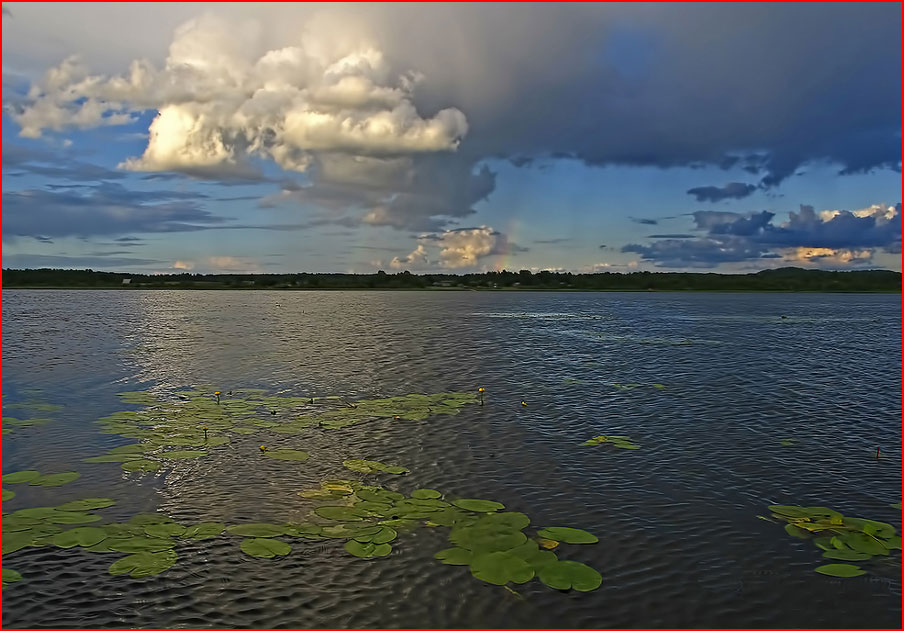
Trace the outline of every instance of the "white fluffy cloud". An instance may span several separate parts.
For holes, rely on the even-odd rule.
[[[527,249],[510,242],[506,235],[488,226],[464,228],[420,235],[417,247],[405,257],[396,256],[388,264],[394,269],[425,270],[435,268],[452,269],[475,268],[483,261],[489,257],[525,251]]]
[[[184,23],[176,32],[162,69],[145,60],[135,60],[124,75],[110,77],[92,74],[74,57],[47,72],[43,81],[32,86],[24,105],[11,112],[23,136],[36,137],[46,130],[121,124],[132,120],[134,113],[156,109],[145,153],[122,163],[123,168],[148,171],[228,172],[243,168],[250,156],[272,159],[285,169],[305,172],[321,154],[392,160],[415,154],[454,151],[469,128],[464,113],[454,108],[441,109],[431,117],[420,116],[411,99],[420,75],[394,73],[380,49],[362,38],[349,38],[336,42],[329,30],[307,31],[296,45],[267,50],[254,24],[230,22],[208,15]]]

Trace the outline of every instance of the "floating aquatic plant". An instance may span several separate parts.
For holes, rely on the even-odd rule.
[[[587,446],[608,445],[619,448],[633,450],[640,449],[640,446],[632,442],[631,438],[627,436],[597,436],[580,444]]]
[[[24,419],[20,419],[4,413],[2,416],[3,428],[3,434],[6,435],[13,433],[15,428],[20,428],[44,425],[54,420],[53,418],[43,417],[35,417]],[[3,404],[4,411],[12,409],[20,409],[43,413],[53,413],[62,410],[63,406],[35,400],[16,403]]]
[[[119,462],[125,472],[152,472],[171,464],[173,459],[203,457],[212,453],[211,449],[229,443],[231,435],[251,435],[269,432],[285,435],[301,434],[314,428],[336,429],[375,419],[422,420],[438,414],[455,415],[465,405],[479,402],[477,393],[446,392],[428,395],[417,394],[379,399],[351,402],[337,396],[315,398],[266,395],[262,390],[235,390],[217,400],[213,388],[197,387],[175,393],[175,398],[143,391],[120,393],[119,397],[125,403],[144,407],[138,410],[122,410],[99,419],[102,433],[119,435],[141,441],[86,460],[93,463]],[[304,460],[289,449],[263,449],[267,457],[290,460]],[[270,420],[260,419],[263,414]]]
[[[769,505],[772,516],[781,522],[786,522],[785,529],[792,537],[810,540],[823,551],[823,558],[850,561],[866,561],[875,556],[889,556],[891,550],[902,550],[901,538],[892,524],[861,518],[844,516],[840,512],[824,507],[809,507],[782,505]],[[819,573],[839,577],[852,577],[867,573],[858,566],[846,564],[828,564],[815,569]]]
[[[2,585],[4,588],[8,585],[19,581],[22,579],[22,575],[18,572],[12,569],[8,568],[2,568]]]
[[[797,443],[797,439],[793,438],[785,438],[780,440],[780,445],[783,446],[792,446]]]
[[[113,563],[109,568],[109,573],[113,575],[128,574],[135,579],[159,574],[168,569],[177,562],[178,556],[172,549],[158,552],[141,552],[127,556]]]
[[[6,489],[2,489],[2,501],[5,501],[10,500],[14,498],[16,494],[14,491]]]
[[[349,470],[368,474],[382,472],[393,474],[402,474],[410,472],[407,468],[395,465],[388,465],[377,461],[369,460],[345,460],[342,465]]]
[[[63,472],[65,473],[49,474],[43,474],[31,479],[28,483],[32,486],[52,486],[50,487],[60,486],[67,484],[79,478],[82,474],[75,472]]]
[[[277,556],[283,556],[291,553],[291,545],[276,539],[266,538],[245,538],[241,544],[241,550],[248,555],[260,558],[273,558]]]

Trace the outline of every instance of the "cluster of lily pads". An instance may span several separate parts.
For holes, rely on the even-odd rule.
[[[479,402],[476,393],[449,392],[426,395],[416,394],[379,399],[350,402],[338,396],[317,398],[267,395],[263,390],[238,390],[222,394],[204,386],[177,392],[171,400],[145,391],[119,393],[123,403],[144,406],[139,410],[123,410],[99,419],[104,434],[116,434],[141,441],[109,450],[106,454],[86,459],[90,463],[118,462],[126,472],[153,472],[175,459],[207,457],[209,449],[230,443],[230,435],[275,434],[299,434],[313,428],[334,429],[382,418],[419,421],[438,414],[455,415],[464,405]],[[262,446],[261,451],[269,458],[301,461],[307,458],[307,453],[292,449],[270,450]]]
[[[539,530],[536,537],[530,538],[523,532],[531,523],[524,513],[504,511],[504,504],[489,500],[462,498],[450,499],[433,489],[417,489],[408,496],[377,486],[366,485],[352,480],[326,480],[319,489],[302,490],[299,496],[331,503],[314,509],[313,517],[333,521],[335,525],[319,525],[315,522],[300,525],[308,538],[349,537],[344,549],[352,555],[367,558],[388,556],[399,531],[410,530],[421,526],[450,528],[449,539],[456,546],[436,553],[435,558],[447,565],[469,565],[473,577],[497,585],[525,583],[535,577],[548,586],[562,590],[590,591],[599,587],[602,579],[596,570],[576,561],[560,561],[556,554],[547,550],[558,546],[559,542],[577,544],[596,543],[599,539],[586,531],[564,527],[549,527]]]
[[[80,474],[76,472],[66,472],[51,474],[42,474],[36,470],[24,470],[3,475],[2,479],[4,484],[11,484],[28,483],[32,486],[39,486],[52,487],[61,486],[69,483],[79,478]],[[2,500],[5,501],[13,499],[17,493],[5,487],[2,491]]]
[[[597,436],[580,444],[587,446],[608,445],[619,448],[633,450],[640,449],[640,446],[632,442],[631,438],[627,436]]]
[[[785,530],[793,537],[810,540],[823,551],[823,558],[846,561],[866,561],[875,556],[889,556],[891,550],[902,550],[902,541],[891,524],[862,518],[844,516],[839,512],[829,508],[779,505],[769,505],[772,516],[786,523]],[[816,572],[835,577],[856,577],[867,573],[860,566],[846,563],[833,563],[816,567]]]
[[[55,419],[45,416],[22,419],[7,415],[6,411],[19,409],[26,410],[32,413],[52,414],[63,409],[63,406],[35,400],[29,400],[21,402],[8,404],[4,402],[2,419],[3,427],[2,434],[7,435],[12,433],[18,428],[44,425]]]
[[[455,546],[434,555],[445,564],[470,566],[472,576],[495,585],[521,584],[535,577],[554,589],[589,591],[601,586],[601,575],[590,567],[574,561],[561,561],[551,550],[561,543],[584,544],[598,542],[595,536],[583,530],[563,527],[545,527],[530,539],[524,532],[531,520],[521,512],[506,512],[502,503],[479,499],[444,499],[439,490],[417,488],[410,496],[351,480],[327,480],[317,489],[299,492],[300,496],[326,503],[311,510],[310,520],[302,523],[244,523],[231,525],[221,522],[182,524],[162,513],[139,514],[124,522],[91,525],[103,519],[96,511],[116,504],[111,498],[88,498],[50,506],[23,509],[4,515],[3,555],[31,547],[79,548],[92,553],[126,554],[109,565],[109,574],[140,578],[158,574],[172,567],[178,559],[177,547],[183,543],[223,536],[241,536],[240,550],[251,557],[270,559],[292,553],[292,546],[282,538],[316,540],[343,539],[345,552],[360,558],[388,557],[400,532],[424,526],[450,528],[449,539]],[[4,569],[4,586],[22,579],[16,570]],[[62,525],[77,526],[63,530]]]

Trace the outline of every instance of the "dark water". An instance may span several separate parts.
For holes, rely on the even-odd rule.
[[[771,503],[829,506],[849,514],[900,524],[901,462],[900,296],[655,293],[467,293],[108,291],[7,291],[3,295],[4,402],[36,397],[66,406],[51,424],[17,430],[3,440],[3,470],[82,471],[79,481],[56,489],[18,485],[6,511],[93,496],[112,496],[119,504],[100,513],[121,520],[139,511],[162,510],[179,520],[281,520],[301,518],[311,505],[295,493],[329,477],[349,477],[340,462],[347,458],[368,458],[404,464],[412,473],[384,483],[401,491],[430,486],[453,496],[490,498],[529,515],[534,523],[580,527],[600,535],[600,544],[563,549],[559,557],[585,562],[603,572],[603,587],[591,593],[556,592],[535,581],[517,587],[523,598],[472,578],[466,568],[441,565],[431,555],[447,546],[446,530],[424,528],[399,538],[390,557],[373,561],[350,557],[337,542],[293,542],[294,552],[281,560],[259,560],[241,554],[235,536],[181,545],[179,563],[160,576],[138,580],[107,575],[112,556],[54,548],[27,548],[2,559],[26,578],[3,591],[3,626],[150,627],[894,627],[901,621],[900,553],[887,560],[865,562],[869,575],[840,581],[812,572],[822,561],[817,548],[756,517]],[[259,437],[238,437],[215,457],[180,462],[164,476],[124,476],[117,464],[84,464],[80,460],[129,440],[97,433],[96,418],[124,408],[115,392],[194,385],[265,388],[272,393],[356,398],[488,388],[488,404],[422,423],[381,421],[334,430],[268,438],[273,446],[302,447],[312,455],[303,466],[253,457]],[[606,451],[578,446],[585,439],[604,433],[629,435],[643,447],[636,451]],[[665,383],[663,392],[649,387],[621,392],[612,383]],[[788,436],[799,440],[793,447],[779,446]]]

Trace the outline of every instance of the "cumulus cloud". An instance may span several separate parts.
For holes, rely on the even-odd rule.
[[[697,187],[688,190],[687,193],[695,197],[698,202],[708,201],[715,202],[727,199],[738,199],[746,197],[753,193],[758,188],[754,185],[736,182],[732,182],[722,187],[712,186]]]
[[[414,251],[404,257],[393,257],[390,263],[390,267],[394,269],[401,269],[407,266],[416,267],[426,265],[427,261],[427,251],[423,244],[418,244]]]
[[[443,108],[431,116],[422,116],[413,103],[413,92],[421,77],[412,72],[394,73],[383,53],[371,41],[347,41],[344,46],[323,44],[335,33],[307,31],[298,44],[267,50],[256,26],[227,21],[209,14],[186,23],[177,30],[162,69],[143,59],[134,61],[125,74],[114,76],[92,75],[76,57],[67,58],[31,88],[25,103],[12,109],[11,116],[21,127],[20,136],[37,137],[44,131],[129,123],[137,113],[155,110],[145,153],[122,162],[121,168],[138,171],[178,171],[201,177],[253,177],[255,158],[271,159],[284,169],[304,173],[313,169],[317,181],[351,187],[377,184],[391,190],[411,178],[412,155],[454,151],[469,128],[464,114],[456,108]]]
[[[723,263],[772,258],[791,264],[806,263],[823,266],[847,266],[869,264],[877,251],[898,252],[901,247],[901,203],[893,206],[879,204],[853,211],[835,210],[816,212],[812,206],[801,205],[799,211],[790,213],[787,221],[778,224],[774,223],[775,213],[764,211],[745,214],[715,211],[699,211],[692,214],[695,226],[705,234],[693,238],[689,235],[651,235],[651,238],[663,238],[651,244],[629,244],[622,248],[623,252],[639,254],[641,258],[663,267],[714,267]]]
[[[487,258],[501,255],[514,254],[528,251],[528,249],[510,241],[506,235],[488,226],[481,226],[448,230],[418,235],[418,247],[405,257],[395,256],[389,264],[394,269],[432,269],[436,268],[453,269],[475,268]]]

